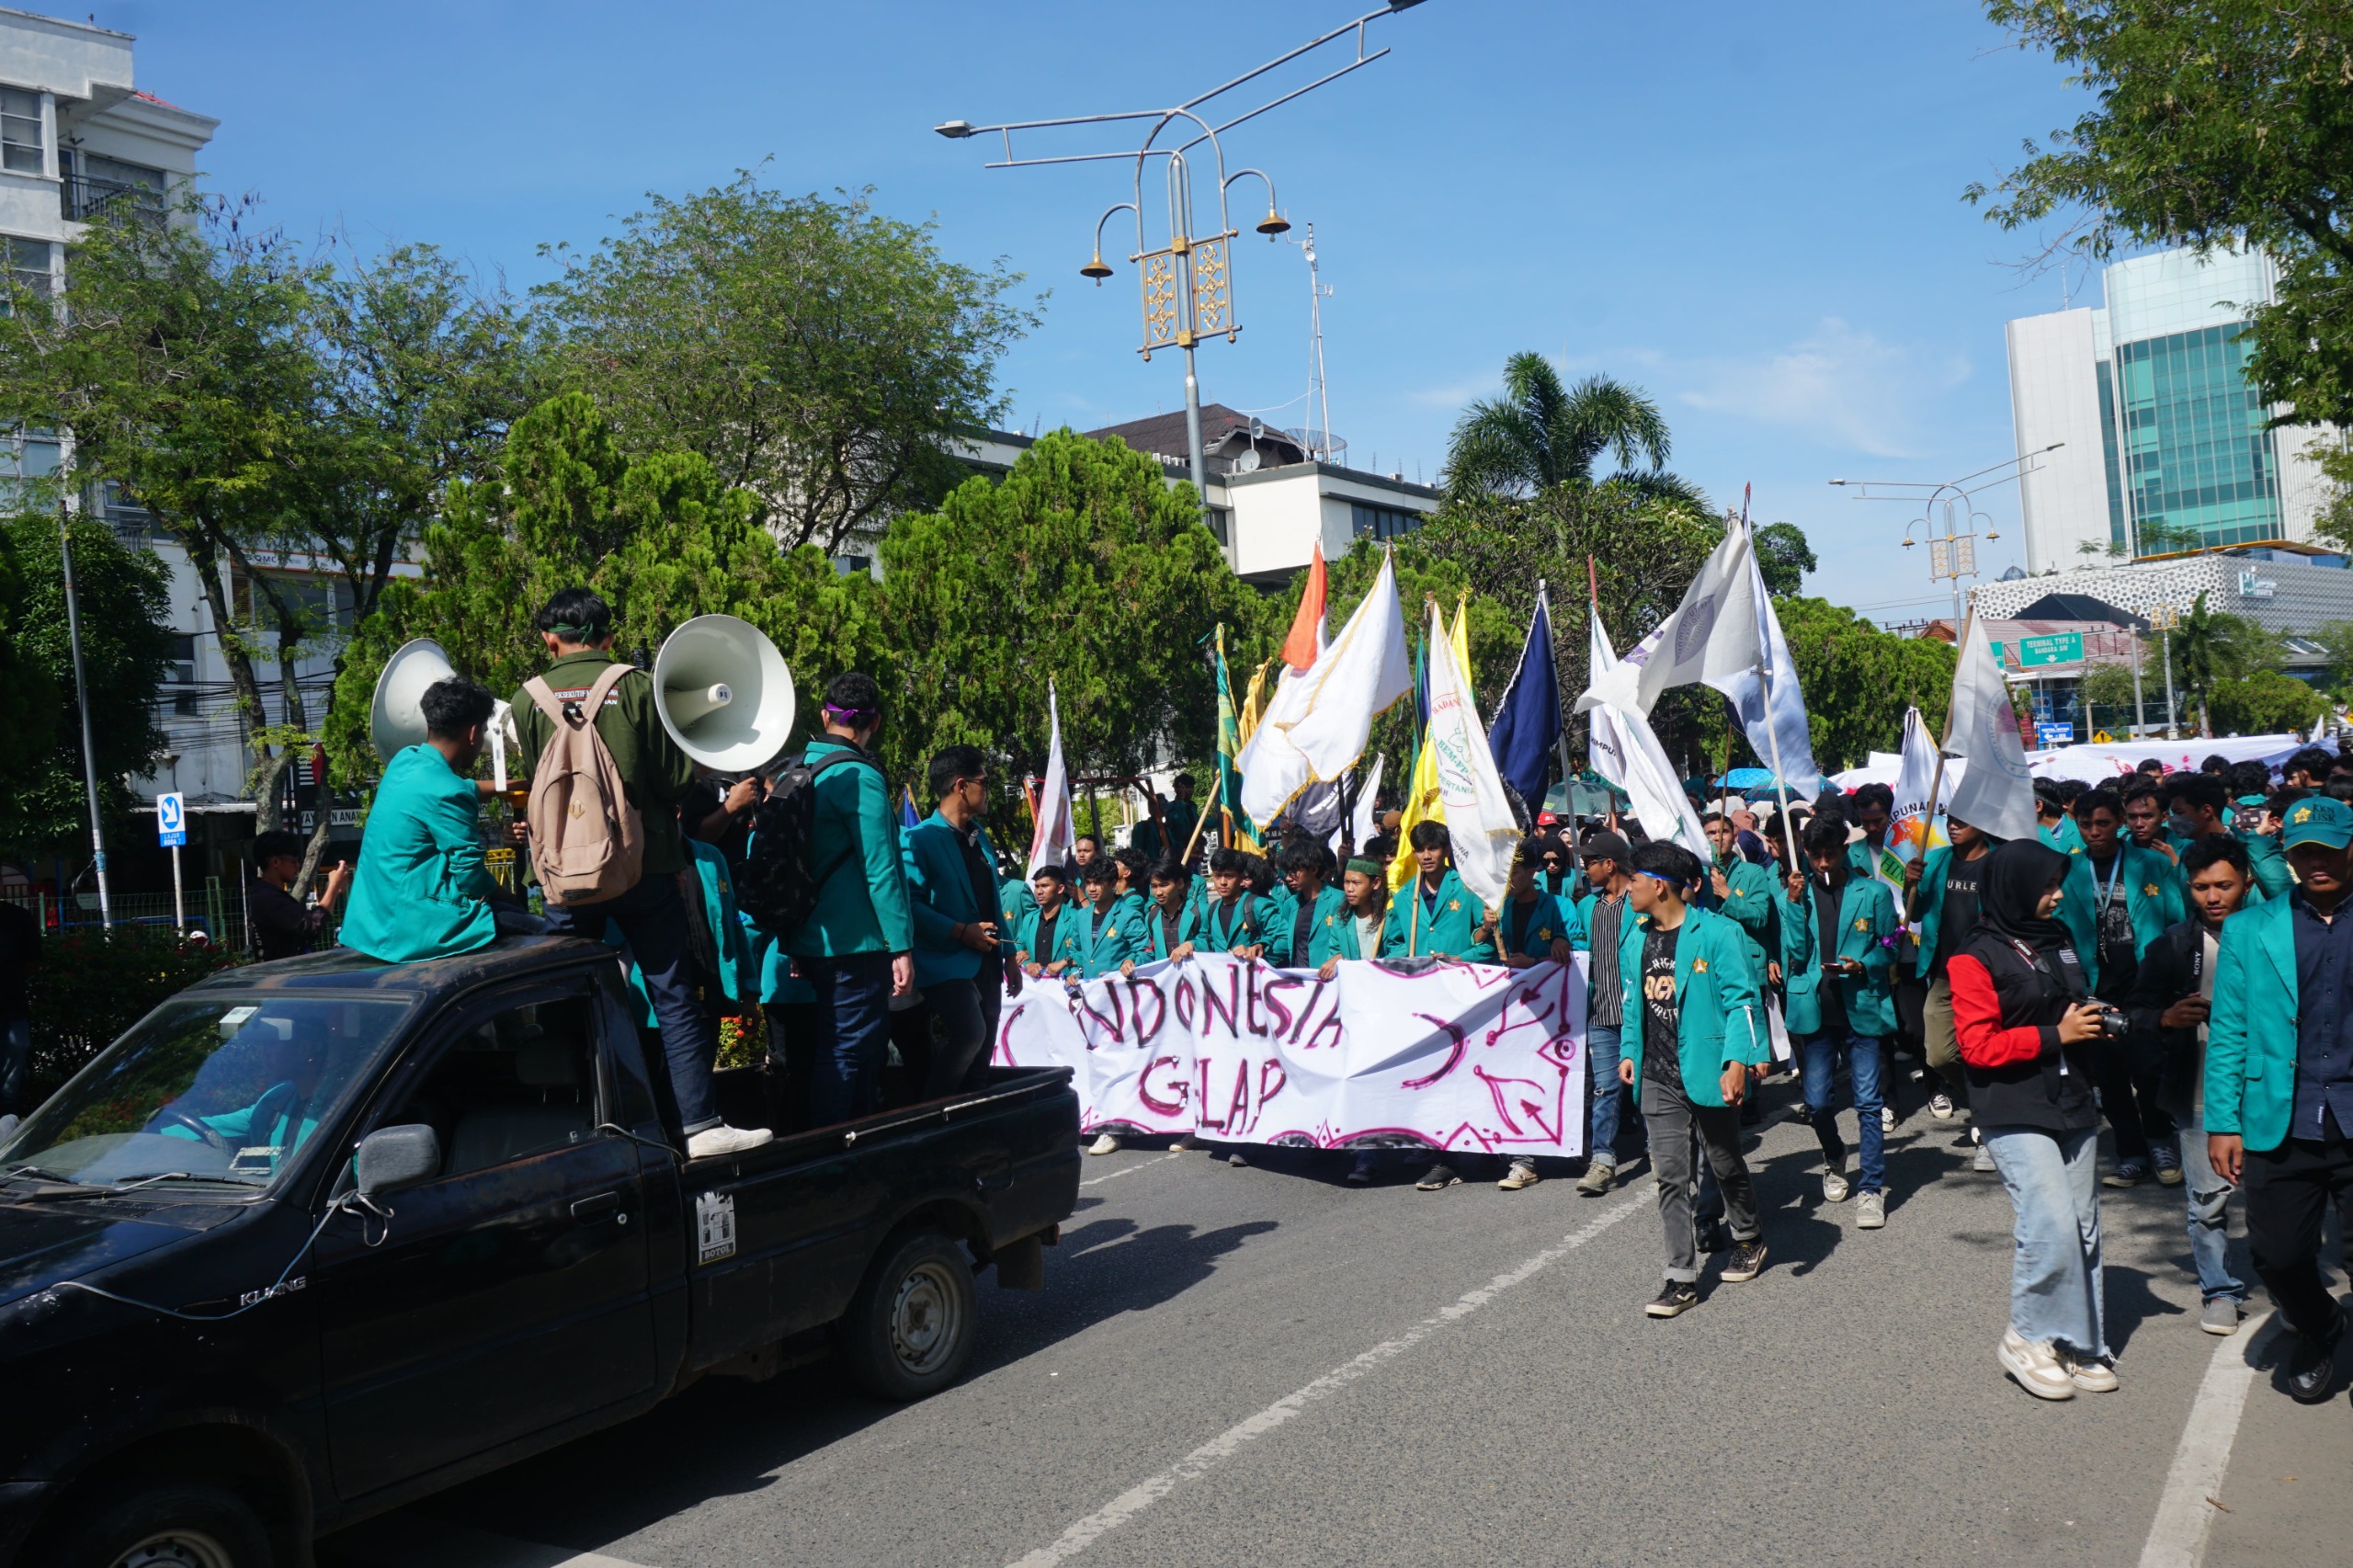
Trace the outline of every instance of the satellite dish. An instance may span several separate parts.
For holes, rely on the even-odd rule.
[[[796,695],[790,675],[776,645],[748,622],[730,615],[707,615],[686,621],[664,642],[653,666],[656,712],[671,738],[694,761],[719,774],[743,776],[760,769],[781,755],[796,717]]]
[[[1238,456],[1233,462],[1233,471],[1236,472],[1246,473],[1257,471],[1262,460],[1259,450],[1254,446]]]
[[[415,639],[403,645],[387,661],[371,697],[370,733],[372,743],[381,758],[388,762],[403,749],[424,743],[427,737],[421,702],[426,688],[457,674],[444,648],[430,639]]]

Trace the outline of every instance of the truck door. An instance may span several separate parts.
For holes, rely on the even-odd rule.
[[[371,1127],[426,1122],[438,1130],[444,1161],[440,1178],[388,1195],[389,1220],[338,1219],[322,1238],[312,1289],[319,1293],[326,1414],[335,1482],[343,1497],[357,1496],[648,1392],[656,1371],[638,1156],[628,1140],[595,1131],[603,1120],[599,1007],[585,978],[509,990],[469,1006],[403,1073]]]

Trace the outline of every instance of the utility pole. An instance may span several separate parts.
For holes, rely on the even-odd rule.
[[[59,501],[61,561],[80,727],[81,745],[102,931],[111,934],[110,892],[94,748],[89,697],[79,622],[77,589],[74,568],[70,531],[73,512],[67,497],[62,494]]]

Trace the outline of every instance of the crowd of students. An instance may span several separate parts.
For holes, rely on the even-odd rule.
[[[1609,1192],[1636,1146],[1651,1165],[1665,1246],[1654,1318],[1689,1311],[1708,1256],[1735,1283],[1764,1270],[1768,1239],[1742,1145],[1766,1083],[1795,1081],[1792,1114],[1816,1135],[1826,1201],[1854,1200],[1858,1230],[1884,1227],[1897,1093],[1918,1079],[1932,1119],[1968,1118],[1972,1168],[1997,1174],[2015,1209],[2013,1300],[1998,1361],[2028,1391],[2052,1400],[2117,1386],[2102,1312],[2099,1192],[2152,1181],[2182,1187],[2207,1331],[2236,1332],[2248,1289],[2228,1267],[2227,1208],[2242,1186],[2254,1264],[2296,1338],[2290,1392],[2325,1399],[2343,1323],[2318,1271],[2324,1210],[2353,1223],[2353,1001],[2340,991],[2353,926],[2335,921],[2353,870],[2353,768],[2322,747],[2297,753],[2278,787],[2259,764],[2168,774],[2152,762],[2114,788],[2037,783],[2037,835],[2004,844],[1961,821],[1925,858],[1889,852],[1891,791],[1871,784],[1782,812],[1731,800],[1705,814],[1710,857],[1612,824],[1535,831],[1519,847],[1502,904],[1483,908],[1451,867],[1445,826],[1421,822],[1404,837],[1414,873],[1391,895],[1397,819],[1364,846],[1281,836],[1266,855],[1202,843],[1188,778],[1120,850],[1082,834],[1070,859],[1011,875],[983,828],[990,768],[977,747],[949,745],[928,762],[932,815],[902,827],[872,745],[885,718],[876,683],[856,673],[833,679],[804,756],[813,903],[792,930],[765,931],[736,902],[767,782],[701,778],[657,721],[642,671],[612,676],[610,611],[586,589],[565,589],[540,613],[554,703],[526,717],[525,770],[584,702],[645,828],[641,875],[617,893],[526,915],[484,871],[474,769],[494,707],[487,690],[454,678],[426,693],[426,743],[391,760],[370,813],[341,933],[344,944],[393,962],[474,949],[504,932],[546,928],[624,943],[692,1158],[744,1151],[772,1133],[723,1121],[712,1088],[719,1017],[761,1009],[771,1064],[770,1120],[797,1131],[980,1085],[1006,995],[1211,951],[1329,973],[1349,959],[1438,960],[1524,967],[1592,954],[1586,1043],[1592,1096],[1582,1195]],[[1469,1161],[1442,1151],[1414,1185],[1427,1192],[1460,1185]],[[296,846],[264,845],[263,875],[281,891]],[[310,927],[291,899],[265,921],[293,941]],[[1534,1160],[1512,1160],[1496,1185],[1516,1191],[1541,1179]],[[1374,1181],[1384,1152],[1364,1150],[1347,1179]],[[1842,1078],[1856,1120],[1852,1146],[1840,1128]],[[2098,1168],[2100,1122],[2113,1131],[2114,1164]]]

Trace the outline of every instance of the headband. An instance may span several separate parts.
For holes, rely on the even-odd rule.
[[[1637,876],[1648,877],[1660,881],[1680,893],[1685,885],[1682,880],[1658,871],[1643,869],[1635,872]]]
[[[1378,862],[1360,858],[1353,858],[1347,864],[1345,869],[1370,876],[1381,875],[1383,869]]]
[[[551,623],[548,630],[553,633],[572,641],[592,641],[602,637],[608,631],[608,627],[589,625],[558,621]]]
[[[822,705],[822,710],[829,721],[854,728],[879,716],[879,710],[844,707],[827,701]]]

